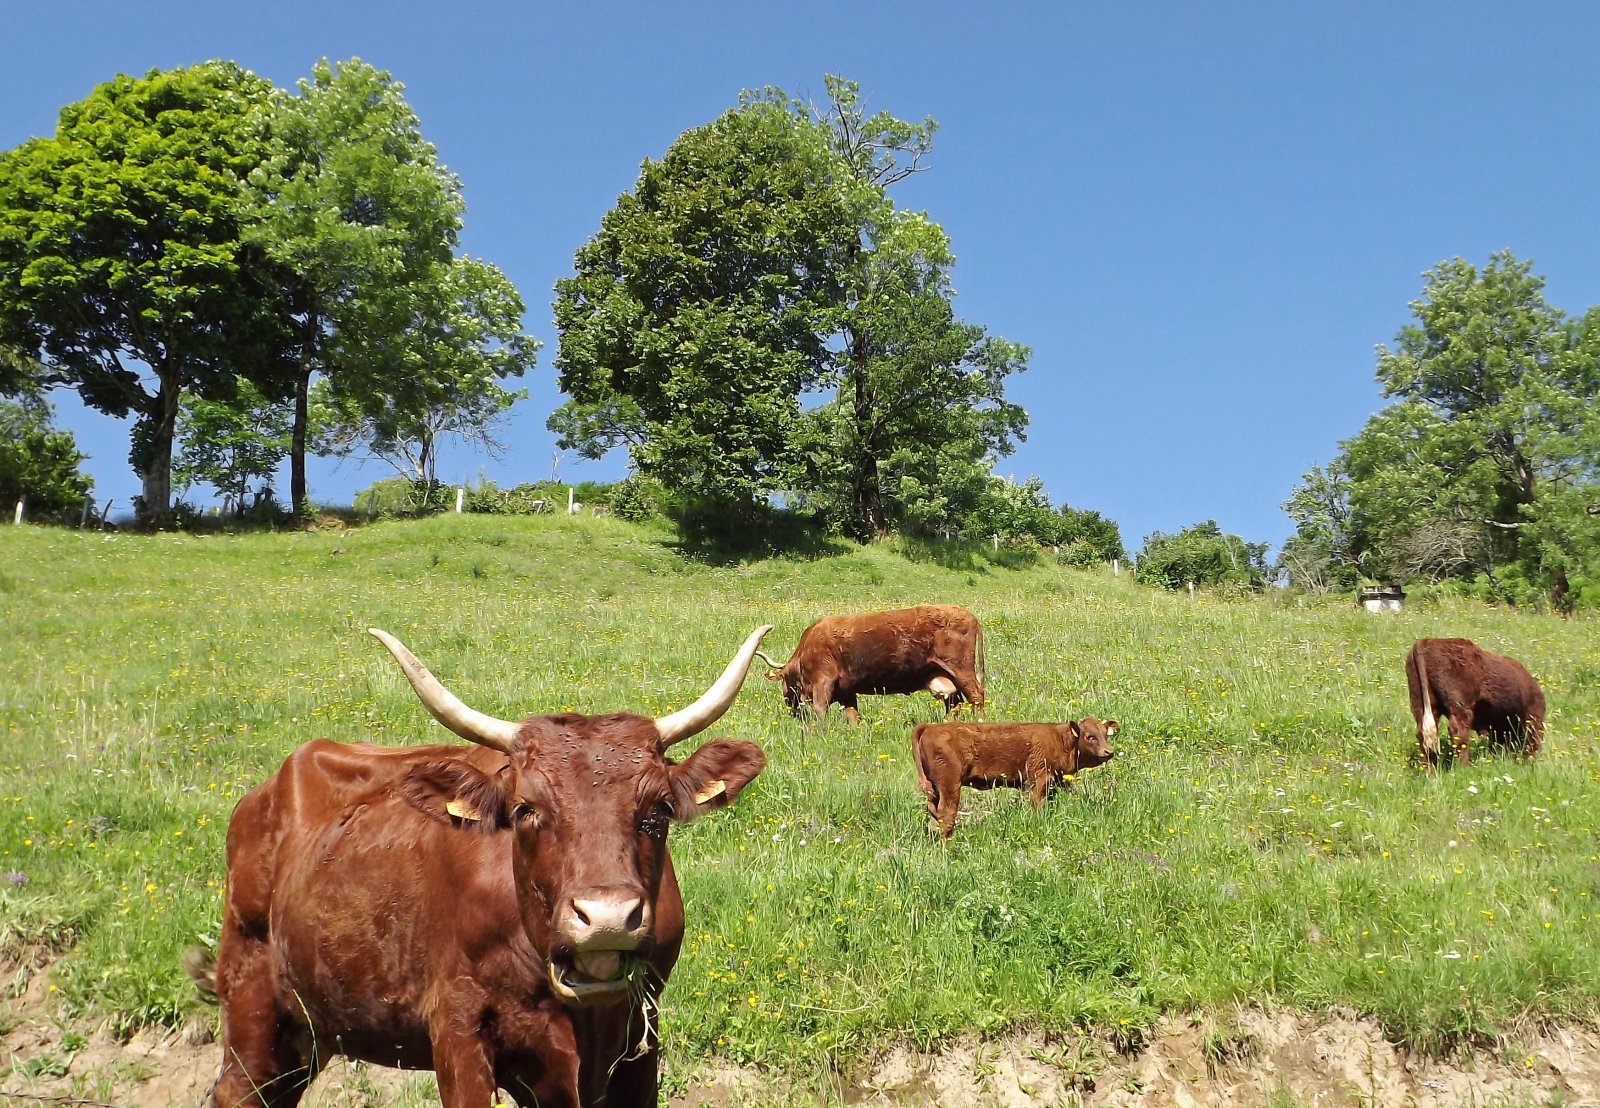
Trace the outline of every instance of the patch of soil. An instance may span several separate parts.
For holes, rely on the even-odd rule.
[[[899,1046],[888,1050],[861,1073],[834,1084],[833,1096],[852,1106],[1003,1108],[1038,1105],[1080,1105],[1095,1108],[1240,1108],[1270,1104],[1338,1108],[1379,1105],[1453,1108],[1460,1105],[1561,1103],[1569,1108],[1600,1108],[1600,1032],[1570,1024],[1529,1033],[1524,1041],[1499,1053],[1480,1051],[1449,1060],[1416,1057],[1387,1041],[1375,1022],[1353,1016],[1310,1017],[1241,1009],[1220,1021],[1200,1016],[1164,1020],[1140,1049],[1124,1055],[1097,1037],[1020,1035],[997,1041],[963,1038],[930,1055]],[[0,1038],[0,1103],[25,1106],[196,1108],[216,1073],[219,1049],[203,1024],[172,1033],[143,1033],[124,1043],[101,1031],[74,1033],[53,1019],[39,1016],[12,1024]],[[426,1076],[337,1061],[320,1077],[303,1103],[310,1108],[380,1108],[431,1103]],[[735,1105],[815,1104],[818,1093],[786,1075],[708,1064],[693,1075],[686,1092],[671,1099],[671,1108],[722,1108]]]
[[[867,1106],[981,1108],[1044,1105],[1080,1105],[1089,1108],[1255,1108],[1268,1104],[1346,1108],[1403,1105],[1419,1108],[1560,1103],[1570,1108],[1600,1108],[1600,1032],[1571,1024],[1533,1033],[1516,1049],[1497,1054],[1481,1050],[1451,1061],[1414,1056],[1388,1041],[1374,1021],[1349,1016],[1316,1018],[1243,1009],[1221,1024],[1201,1017],[1164,1019],[1144,1046],[1127,1056],[1092,1036],[1058,1038],[1022,1034],[998,1042],[964,1038],[933,1054],[919,1054],[903,1046],[890,1049],[863,1076],[837,1089],[846,1104]],[[783,1079],[733,1067],[711,1067],[696,1076],[688,1092],[672,1101],[673,1108],[706,1108],[750,1102],[789,1103]]]

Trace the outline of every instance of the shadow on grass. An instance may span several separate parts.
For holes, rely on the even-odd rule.
[[[828,533],[816,517],[766,506],[742,506],[734,510],[722,505],[699,504],[676,507],[670,514],[678,533],[675,539],[665,539],[661,545],[689,559],[711,566],[730,566],[777,558],[811,561],[840,556],[853,550],[856,544]]]
[[[948,570],[987,574],[993,567],[1015,570],[1039,564],[1040,556],[1036,549],[1005,547],[996,550],[984,543],[964,540],[949,540],[912,535],[897,535],[893,541],[895,549],[910,562],[936,565]]]

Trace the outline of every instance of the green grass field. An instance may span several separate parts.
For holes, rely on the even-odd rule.
[[[1223,1012],[1236,1003],[1372,1013],[1390,1035],[1426,1052],[1495,1039],[1534,1021],[1600,1014],[1600,640],[1596,624],[1461,605],[1375,617],[1348,606],[1158,594],[1120,578],[1045,565],[1005,566],[961,550],[932,561],[891,543],[821,558],[711,567],[680,557],[666,533],[607,519],[449,516],[340,532],[214,536],[90,534],[25,527],[0,529],[0,953],[58,952],[51,980],[63,1012],[136,1025],[178,1022],[201,1007],[179,965],[181,949],[216,934],[229,808],[299,743],[316,736],[400,744],[446,741],[365,627],[393,630],[468,703],[504,718],[555,710],[666,712],[698,695],[753,626],[773,622],[766,649],[782,657],[818,615],[937,601],[968,605],[985,625],[991,719],[1118,718],[1120,759],[1087,773],[1036,814],[1011,790],[968,794],[949,850],[928,834],[908,750],[910,727],[939,714],[930,696],[863,698],[864,725],[851,729],[836,708],[817,729],[792,721],[758,667],[717,733],[761,742],[769,767],[732,808],[672,833],[688,911],[688,941],[664,1000],[668,1073],[711,1057],[808,1073],[821,1055],[844,1069],[897,1038],[924,1047],[956,1032],[1089,1031],[1134,1045],[1162,1012]],[[1546,751],[1532,763],[1474,748],[1473,765],[1434,776],[1418,771],[1401,659],[1421,635],[1462,635],[1521,658],[1544,686],[1551,709]]]

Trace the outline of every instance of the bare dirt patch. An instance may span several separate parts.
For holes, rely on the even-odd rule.
[[[994,1042],[965,1037],[930,1055],[901,1046],[888,1050],[862,1072],[826,1083],[734,1067],[705,1066],[671,1102],[673,1108],[834,1103],[850,1105],[959,1108],[1076,1105],[1110,1108],[1292,1106],[1414,1105],[1418,1108],[1539,1105],[1600,1106],[1600,1032],[1569,1024],[1536,1031],[1496,1052],[1478,1051],[1447,1060],[1416,1057],[1388,1042],[1374,1022],[1350,1015],[1318,1018],[1243,1009],[1222,1020],[1199,1016],[1165,1020],[1139,1050],[1124,1055],[1096,1037],[1019,1035]],[[203,1024],[175,1033],[143,1033],[124,1043],[101,1031],[76,1032],[47,1017],[13,1022],[0,1041],[0,1100],[11,1105],[196,1107],[217,1071],[218,1047]],[[428,1077],[338,1061],[321,1076],[304,1103],[311,1108],[394,1108],[436,1104]]]

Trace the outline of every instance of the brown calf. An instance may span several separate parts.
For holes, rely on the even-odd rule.
[[[1119,727],[1115,720],[1102,722],[1093,716],[1063,724],[1041,723],[947,723],[918,725],[913,732],[913,750],[919,787],[927,800],[930,817],[936,820],[946,841],[954,832],[962,785],[983,789],[1005,786],[1028,790],[1035,808],[1043,803],[1052,787],[1082,770],[1102,764],[1114,756],[1107,743]]]
[[[1451,745],[1462,764],[1469,763],[1468,736],[1473,730],[1498,745],[1518,746],[1530,757],[1537,753],[1542,743],[1546,703],[1537,682],[1520,663],[1509,657],[1483,650],[1467,639],[1418,639],[1409,652],[1405,663],[1412,714],[1416,720],[1419,748],[1428,768],[1435,768],[1439,762],[1438,719],[1449,718]]]

